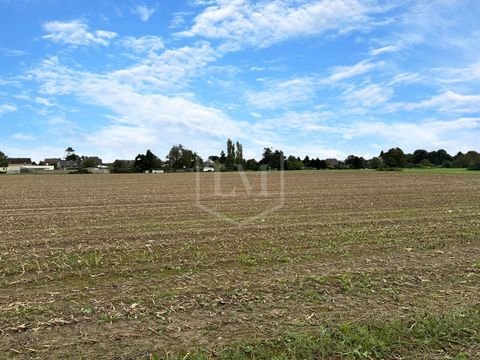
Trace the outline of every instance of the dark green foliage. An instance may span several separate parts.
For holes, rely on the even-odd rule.
[[[283,170],[284,168],[285,158],[282,151],[278,150],[273,151],[271,148],[264,148],[264,151],[262,159],[258,164],[262,165],[268,169],[273,170]]]
[[[112,165],[112,173],[131,173],[135,172],[134,161],[124,160],[115,160]]]
[[[396,168],[403,168],[405,167],[407,163],[407,159],[405,154],[402,149],[398,148],[393,148],[384,153],[382,157],[384,165],[387,167]]]
[[[7,157],[4,153],[0,151],[0,167],[7,167],[8,163],[7,161]]]
[[[286,170],[299,170],[303,169],[304,165],[304,163],[293,156],[289,156],[286,162],[285,167]]]
[[[90,157],[82,156],[80,159],[82,168],[97,167],[95,166],[101,165],[101,161],[99,158],[95,157]]]
[[[460,152],[455,156],[452,167],[465,168],[469,168],[476,167],[479,163],[480,165],[480,155],[478,152],[474,151],[470,151],[465,154],[464,154]]]
[[[167,156],[168,162],[168,168],[175,172],[181,169],[184,171],[191,171],[200,167],[201,167],[203,161],[201,157],[195,152],[191,150],[184,147],[184,146],[180,144],[178,145],[174,145]]]
[[[235,146],[230,138],[227,141],[227,152],[225,164],[226,166],[226,170],[229,171],[233,171],[235,168]]]
[[[259,170],[259,166],[258,162],[254,159],[250,159],[246,161],[245,165],[245,169],[251,171],[257,171]]]
[[[221,164],[225,164],[226,162],[226,156],[224,151],[222,150],[220,154],[219,161]]]
[[[75,150],[71,147],[68,147],[65,151],[66,154],[65,159],[65,160],[70,161],[79,161],[80,159],[80,157],[79,156],[75,154]]]
[[[149,150],[147,150],[146,154],[139,154],[135,159],[134,164],[134,168],[136,172],[143,172],[161,168],[162,164],[161,160],[154,154]]]
[[[382,166],[382,162],[381,158],[377,157],[375,157],[368,161],[368,167],[372,169],[377,169],[381,167]]]
[[[366,168],[367,164],[367,162],[363,157],[359,157],[354,155],[349,155],[345,161],[345,163],[349,168],[356,169],[361,169]]]
[[[238,142],[236,142],[236,146],[235,163],[237,170],[239,170],[245,166],[245,162],[243,156],[243,145]]]

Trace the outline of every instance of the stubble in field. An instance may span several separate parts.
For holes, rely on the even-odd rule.
[[[279,199],[278,174],[270,173],[268,193],[247,194],[239,174],[222,174],[222,196],[216,195],[213,174],[201,174],[201,204],[238,222],[253,219],[240,228],[198,206],[196,174],[51,176],[0,176],[0,347],[7,356],[42,357],[88,356],[100,358],[178,354],[201,348],[209,354],[222,354],[222,348],[282,338],[288,333],[303,334],[314,333],[331,325],[347,323],[360,326],[376,321],[412,321],[423,314],[434,316],[451,313],[478,313],[480,273],[480,177],[476,176],[349,171],[341,172],[285,172],[284,203],[273,212],[261,214]],[[398,350],[402,355],[433,357],[464,352],[478,355],[478,334],[469,333],[441,346]],[[224,196],[232,188],[238,189],[234,195]],[[252,185],[257,174],[247,175]]]

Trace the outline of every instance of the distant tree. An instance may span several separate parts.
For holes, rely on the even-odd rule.
[[[238,170],[239,166],[244,167],[243,148],[242,144],[240,144],[237,140],[236,145],[235,162],[235,166]]]
[[[369,168],[373,169],[377,169],[381,167],[382,166],[382,162],[381,158],[377,157],[373,157],[375,158],[370,159],[368,163]]]
[[[306,156],[305,157],[303,161],[304,167],[307,168],[311,167],[311,162],[309,157],[308,155]]]
[[[313,160],[310,162],[314,168],[318,170],[322,169],[326,169],[328,168],[327,163],[325,160],[320,160],[317,156],[317,158]]]
[[[214,156],[209,156],[208,159],[214,162],[220,162],[220,157],[218,156],[212,155]]]
[[[254,159],[250,159],[246,161],[245,165],[245,169],[247,170],[254,171],[258,171],[259,169],[259,163]]]
[[[429,154],[426,150],[420,149],[414,151],[412,160],[414,164],[420,164],[423,160],[428,159]]]
[[[227,150],[226,161],[225,163],[227,171],[231,171],[234,170],[235,166],[235,146],[230,138],[227,141]]]
[[[4,153],[0,151],[0,167],[7,167],[8,165],[7,157]]]
[[[439,165],[442,163],[439,160],[438,152],[436,151],[432,151],[428,153],[428,159],[431,165]]]
[[[75,150],[71,147],[68,147],[65,151],[66,157],[65,155],[65,160],[70,161],[79,161],[80,159],[80,157],[79,156],[75,154]]]
[[[303,169],[304,165],[304,163],[300,160],[299,160],[294,156],[289,156],[286,162],[285,167],[288,170],[299,170]]]
[[[419,165],[422,167],[431,167],[433,165],[430,161],[429,159],[425,159],[421,160],[421,161]]]
[[[183,148],[181,155],[180,162],[180,167],[183,168],[193,168],[195,165],[195,156],[194,152],[186,148]]]
[[[262,158],[260,161],[260,165],[264,165],[270,168],[273,160],[273,152],[271,148],[264,148],[264,152],[263,153]]]
[[[201,170],[200,169],[203,165],[203,160],[195,151],[193,154],[192,165],[192,167],[197,171]]]
[[[220,154],[219,160],[220,164],[225,164],[226,162],[226,155],[224,151],[222,150]]]
[[[168,155],[167,154],[168,163],[169,167],[175,172],[179,169],[196,169],[197,165],[201,166],[203,162],[202,158],[195,152],[191,150],[184,147],[182,144],[172,146]]]
[[[359,157],[354,155],[349,155],[345,161],[345,164],[349,167],[353,169],[361,169],[366,167],[366,161],[363,157]]]
[[[81,164],[82,168],[90,168],[95,167],[100,164],[96,161],[94,159],[83,156],[81,158]]]
[[[393,168],[403,168],[406,166],[407,162],[406,156],[402,149],[398,148],[393,148],[384,153],[383,154],[382,158],[385,165],[385,166]]]
[[[441,149],[437,151],[438,165],[443,166],[447,163],[451,162],[453,159],[451,155],[445,150],[443,149]]]
[[[279,170],[284,168],[285,162],[285,156],[284,156],[282,151],[278,150],[273,151],[271,148],[264,148],[264,151],[262,160],[260,161],[260,165],[266,166],[269,169],[274,169]]]
[[[174,145],[170,150],[168,155],[167,156],[168,162],[172,170],[175,172],[180,168],[182,167],[182,158],[184,149],[183,145],[179,144],[180,145]]]
[[[134,167],[134,163],[133,161],[123,160],[115,160],[112,165],[112,172],[115,173],[129,173],[134,172],[135,168]]]
[[[472,168],[477,166],[480,162],[480,155],[478,152],[474,151],[470,151],[464,154],[460,152],[455,156],[455,160],[453,161],[453,165],[454,167],[467,168]]]
[[[146,154],[139,154],[135,159],[134,163],[134,167],[137,172],[143,172],[148,171],[159,168],[163,165],[161,161],[154,153],[149,150],[147,150]]]

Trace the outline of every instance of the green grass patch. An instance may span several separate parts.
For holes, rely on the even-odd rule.
[[[252,359],[385,359],[412,358],[431,358],[435,356],[443,358],[470,359],[476,358],[474,353],[469,354],[469,349],[473,349],[480,341],[480,306],[463,311],[444,314],[423,314],[409,320],[399,319],[388,321],[379,321],[368,324],[348,323],[338,324],[327,324],[310,333],[296,334],[288,334],[276,339],[247,344],[241,344],[232,347],[207,351],[200,350],[178,355],[160,355],[152,356],[153,359]]]

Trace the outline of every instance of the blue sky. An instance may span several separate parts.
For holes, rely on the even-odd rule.
[[[221,152],[228,136],[243,143],[245,156],[258,158],[266,145],[294,155],[344,158],[351,153],[374,157],[383,149],[398,146],[409,152],[421,147],[430,150],[443,148],[450,152],[479,150],[480,118],[480,2],[475,0],[413,0],[399,1],[353,0],[166,0],[148,1],[126,0],[0,0],[0,150],[11,157],[28,156],[38,161],[46,157],[61,157],[66,147],[73,146],[79,154],[101,156],[106,161],[131,158],[149,148],[163,158],[172,144],[181,143],[205,157]]]

